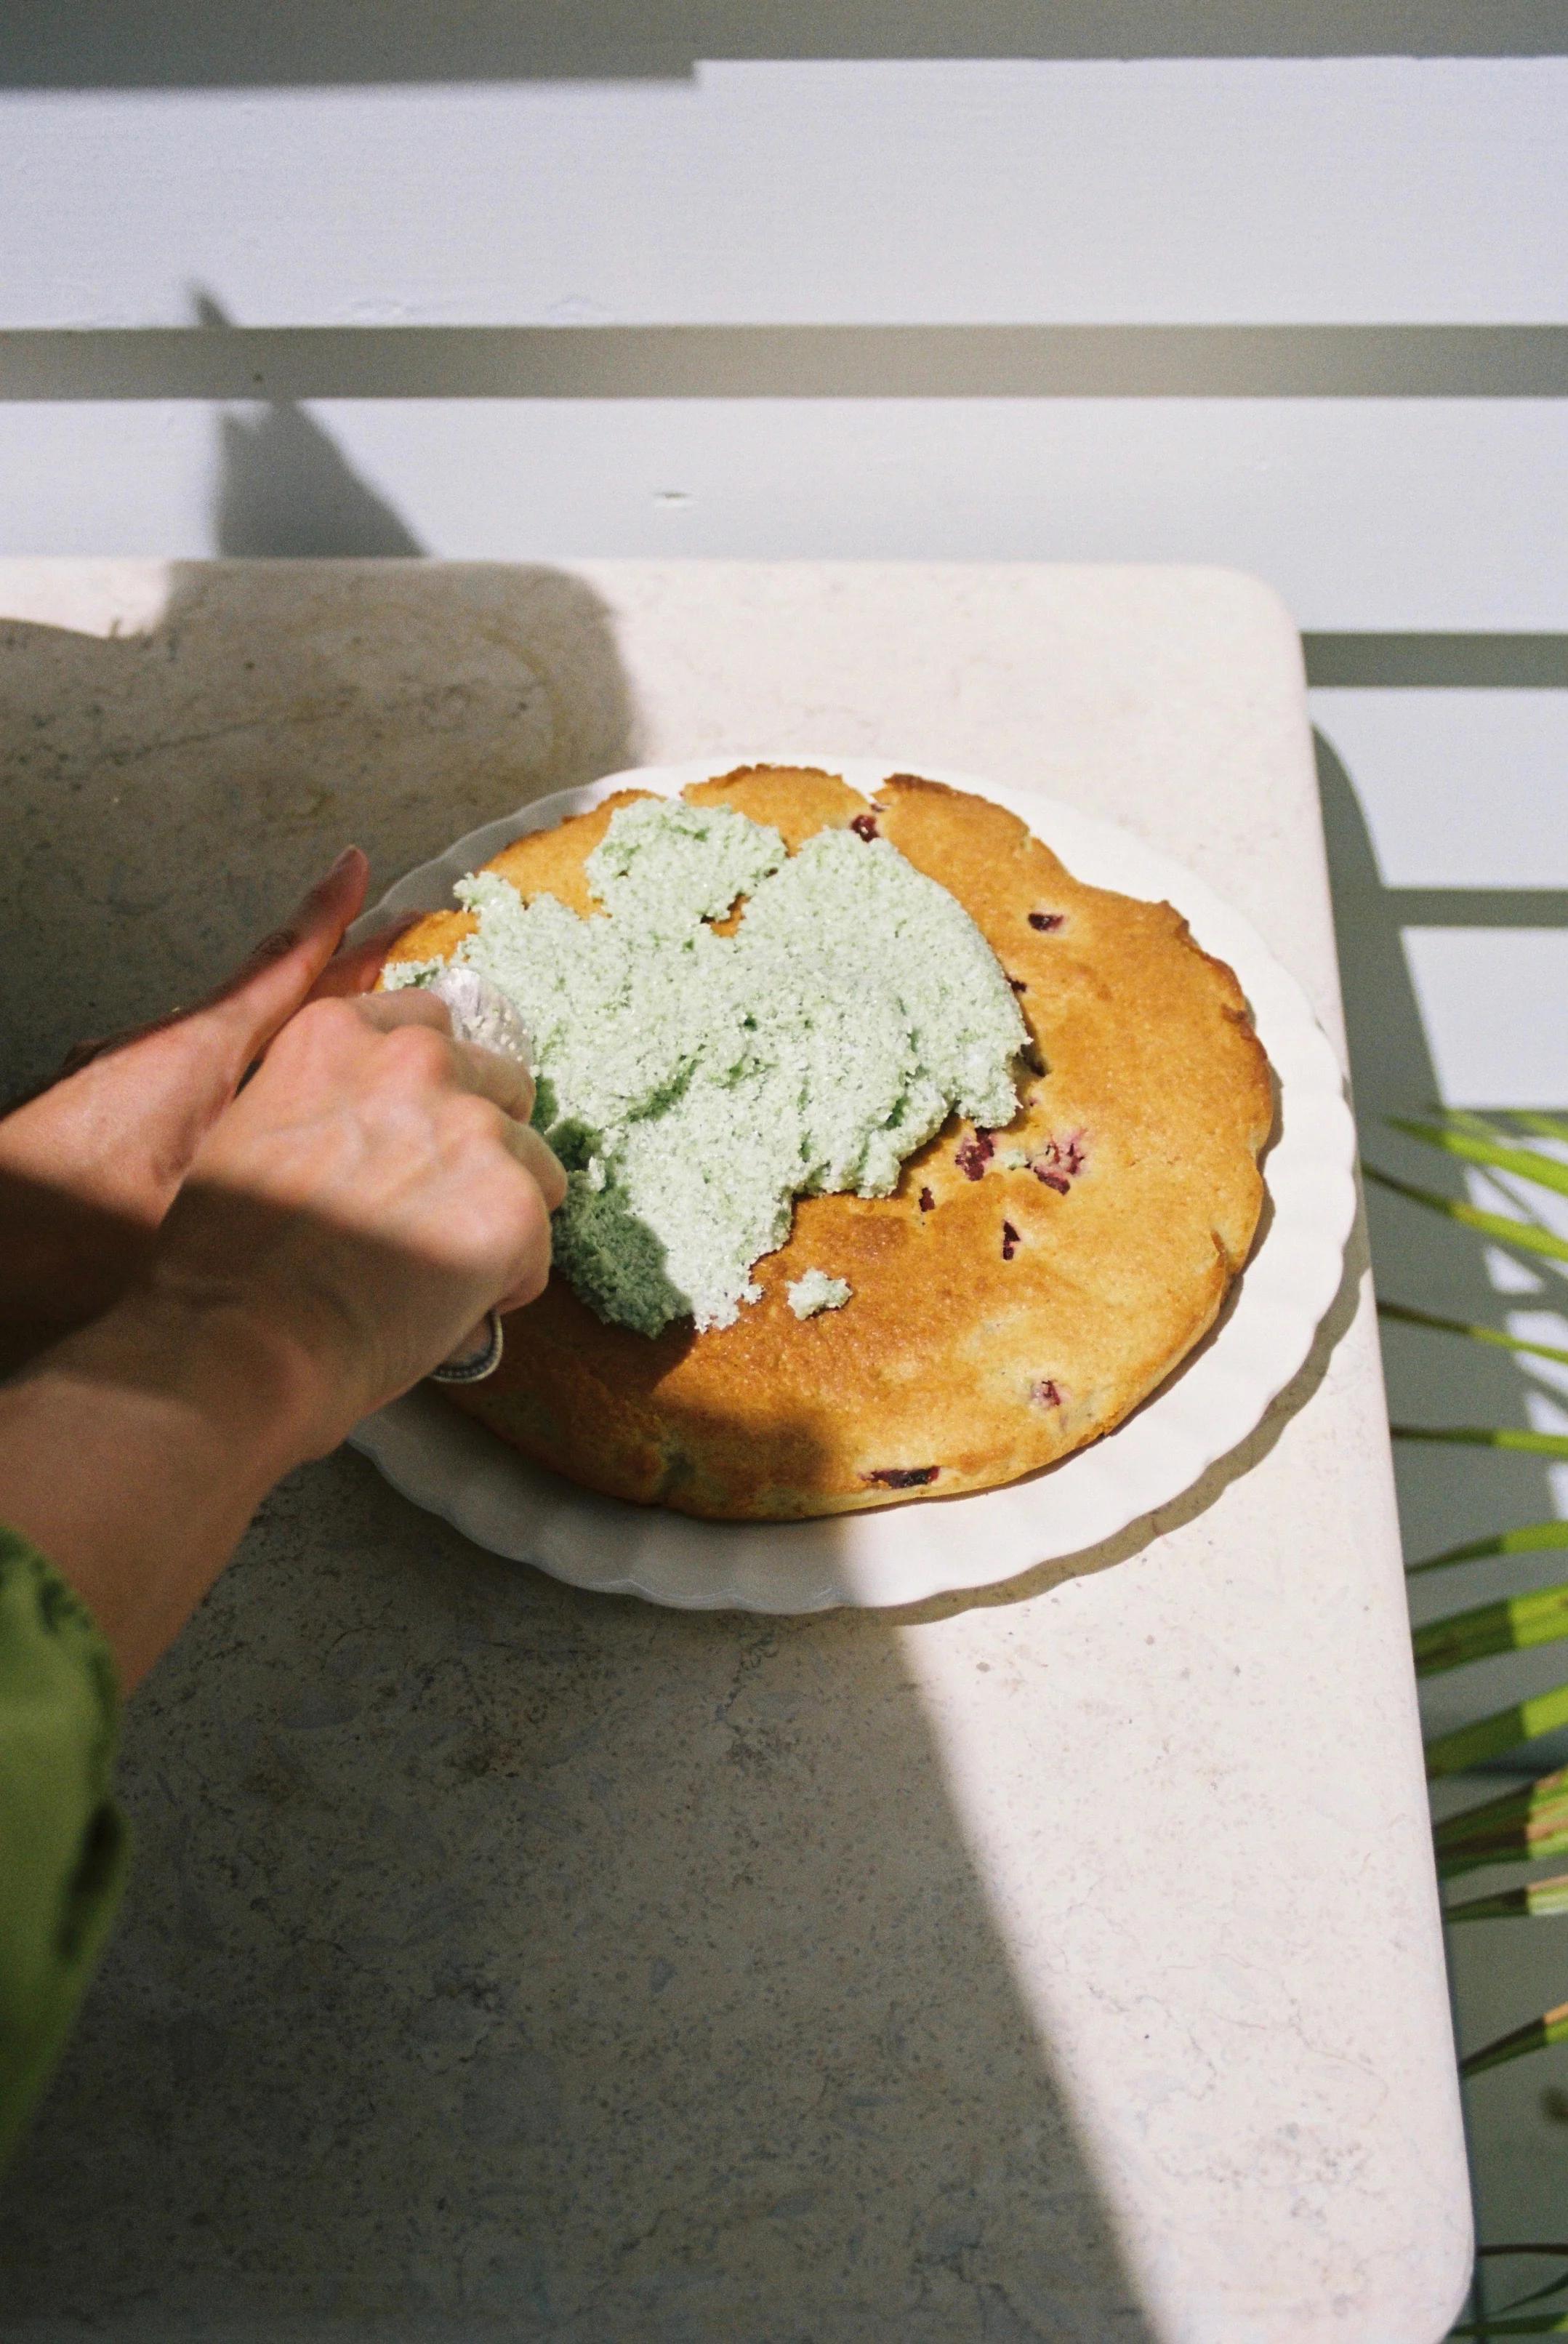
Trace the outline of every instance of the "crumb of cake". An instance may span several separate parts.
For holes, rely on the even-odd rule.
[[[786,1289],[789,1306],[797,1319],[804,1320],[824,1311],[840,1309],[851,1298],[853,1289],[847,1281],[831,1276],[818,1268],[808,1269],[799,1279],[789,1283]]]

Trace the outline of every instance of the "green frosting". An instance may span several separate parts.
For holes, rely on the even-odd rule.
[[[786,1291],[789,1306],[796,1318],[803,1320],[825,1311],[842,1308],[852,1298],[853,1289],[848,1282],[814,1268],[805,1271],[800,1278],[788,1284]]]
[[[955,898],[884,841],[830,828],[788,856],[779,834],[727,809],[650,798],[616,812],[585,873],[608,916],[583,919],[547,894],[527,906],[506,881],[482,873],[457,889],[480,922],[459,955],[512,997],[534,1039],[539,1096],[533,1118],[569,1170],[569,1194],[555,1220],[555,1259],[597,1313],[651,1336],[686,1314],[702,1329],[729,1324],[760,1292],[751,1268],[787,1236],[797,1195],[853,1190],[869,1197],[892,1190],[903,1161],[956,1109],[984,1127],[1007,1123],[1017,1110],[1012,1060],[1027,1038],[1015,999],[989,945]],[[708,924],[748,898],[736,933],[719,936]]]

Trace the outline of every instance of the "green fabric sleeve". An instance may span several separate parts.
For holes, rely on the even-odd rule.
[[[127,1829],[110,1789],[120,1699],[112,1655],[84,1606],[29,1542],[0,1526],[0,2165],[4,2165],[53,2066],[112,1924],[126,1870]]]

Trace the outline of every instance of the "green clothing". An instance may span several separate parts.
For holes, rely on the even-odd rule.
[[[113,1657],[86,1611],[45,1559],[21,1537],[0,1527],[0,2166],[4,2163],[56,2061],[113,1922],[126,1870],[127,1829],[110,1788],[120,1701]]]

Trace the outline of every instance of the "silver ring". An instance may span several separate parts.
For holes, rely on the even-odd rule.
[[[433,1370],[431,1379],[438,1382],[460,1385],[479,1382],[494,1373],[501,1361],[504,1345],[502,1325],[498,1312],[493,1308],[485,1315],[486,1339],[479,1349],[451,1357]]]

